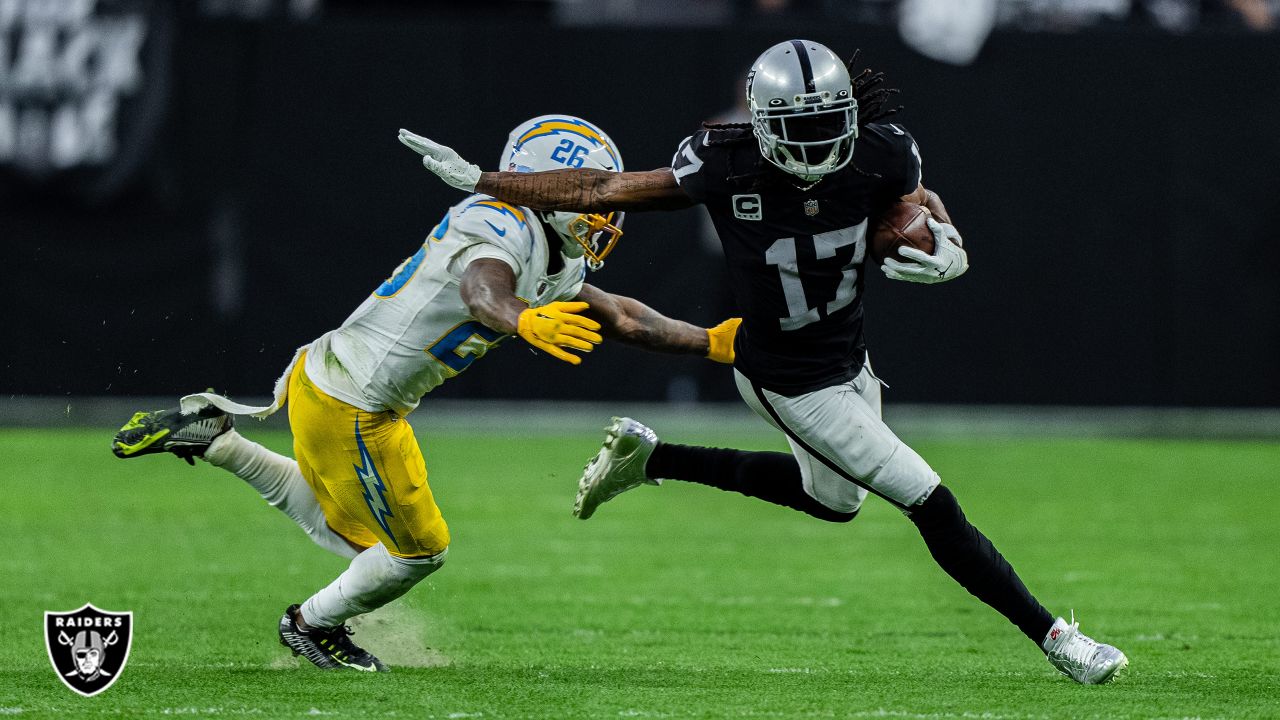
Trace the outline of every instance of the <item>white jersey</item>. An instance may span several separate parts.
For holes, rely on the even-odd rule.
[[[305,369],[312,382],[332,397],[372,413],[390,409],[404,416],[415,408],[423,395],[458,374],[508,336],[478,322],[460,297],[460,279],[468,263],[480,258],[497,258],[512,266],[516,277],[516,295],[534,307],[578,296],[587,270],[583,259],[562,256],[563,270],[548,276],[549,251],[543,227],[528,209],[510,205],[485,195],[473,195],[452,207],[416,253],[406,259],[384,283],[337,329],[323,335],[309,346]]]

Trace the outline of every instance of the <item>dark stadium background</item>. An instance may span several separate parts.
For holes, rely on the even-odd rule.
[[[141,11],[148,22],[140,88],[120,96],[115,160],[106,167],[50,168],[0,161],[0,314],[0,397],[172,395],[212,386],[240,396],[265,395],[295,348],[336,325],[408,254],[461,195],[426,173],[394,136],[401,126],[451,145],[473,161],[492,167],[510,128],[530,116],[557,111],[582,115],[608,129],[633,170],[663,166],[681,139],[737,101],[745,69],[760,50],[787,36],[811,37],[847,54],[862,47],[864,60],[902,90],[899,119],[921,143],[926,185],[941,192],[967,241],[973,268],[962,281],[935,288],[889,283],[872,270],[867,294],[869,343],[876,367],[891,386],[890,402],[1061,405],[1274,406],[1280,403],[1280,195],[1277,191],[1280,37],[1216,24],[1175,33],[1138,20],[1063,33],[997,28],[972,66],[944,65],[913,52],[885,25],[822,15],[820,4],[797,3],[793,14],[764,17],[745,12],[723,23],[685,27],[558,25],[545,2],[479,4],[464,15],[449,3],[330,3],[302,20],[266,2],[257,15],[232,13],[235,3],[99,2],[99,11]],[[512,341],[437,393],[452,398],[737,399],[723,367],[604,346],[578,368],[565,367]],[[622,245],[592,282],[706,326],[731,313],[717,251],[702,238],[701,210],[629,215]],[[0,83],[2,103],[50,106],[60,91],[19,91]]]
[[[36,718],[667,718],[1280,718],[1280,521],[1280,132],[1280,0],[0,0],[0,509],[1,716]],[[264,399],[297,346],[336,326],[416,248],[461,193],[444,186],[395,135],[407,127],[492,168],[511,127],[543,112],[578,113],[609,131],[632,169],[660,168],[701,121],[735,113],[749,63],[767,46],[798,35],[826,43],[887,73],[922,152],[925,184],[940,192],[964,236],[973,267],[958,281],[930,287],[889,281],[868,267],[867,333],[890,428],[927,461],[1047,609],[1127,653],[1132,663],[1115,685],[1081,688],[1059,674],[997,613],[986,609],[933,563],[912,521],[874,497],[851,523],[833,523],[695,483],[667,482],[614,499],[585,524],[570,514],[579,481],[612,415],[634,417],[674,444],[785,452],[789,442],[738,399],[726,366],[603,345],[576,368],[533,353],[516,338],[428,397],[410,419],[454,541],[446,569],[358,624],[356,640],[394,668],[374,678],[323,674],[276,644],[281,609],[329,583],[345,562],[316,548],[251,486],[209,464],[162,456],[121,462],[108,451],[122,422],[210,386],[247,403]],[[706,326],[732,313],[718,251],[699,210],[629,215],[622,244],[593,282]],[[85,605],[135,613],[128,665],[103,697],[79,698],[58,679],[44,617]],[[288,412],[235,424],[246,438],[289,456]]]

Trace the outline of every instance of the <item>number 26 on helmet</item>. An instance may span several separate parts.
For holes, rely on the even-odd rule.
[[[521,123],[511,132],[498,165],[500,169],[516,172],[538,172],[568,168],[591,168],[620,173],[624,168],[620,152],[606,133],[589,121],[570,115],[543,115]],[[560,236],[566,254],[572,257],[585,257],[592,270],[598,270],[621,236],[624,213],[588,214],[553,211],[538,213],[542,220]]]

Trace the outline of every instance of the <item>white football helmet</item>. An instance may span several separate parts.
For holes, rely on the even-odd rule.
[[[498,167],[512,172],[537,172],[569,168],[593,168],[616,172],[624,170],[621,156],[615,144],[601,129],[583,119],[568,115],[544,115],[529,120],[516,127],[510,134]],[[538,213],[544,223],[553,228],[562,239],[566,254],[575,257],[585,256],[591,270],[598,270],[621,236],[624,213],[588,214],[555,211]]]
[[[858,135],[857,115],[858,107],[847,66],[830,49],[816,42],[796,39],[780,43],[766,50],[754,63],[748,75],[746,89],[753,130],[764,157],[782,170],[812,182],[845,167],[852,160],[854,142]]]

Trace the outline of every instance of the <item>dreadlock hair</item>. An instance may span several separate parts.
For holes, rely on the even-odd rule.
[[[863,68],[860,73],[854,70],[862,51],[857,48],[846,64],[851,78],[853,95],[859,105],[856,121],[860,130],[870,123],[876,122],[900,112],[904,106],[885,107],[891,98],[901,91],[896,88],[882,87],[886,77],[883,72],[874,72],[869,68]],[[724,132],[721,137],[714,138],[709,135],[704,142],[708,145],[734,145],[755,141],[752,123],[715,123],[703,122],[702,128],[713,131],[740,131],[736,132]],[[772,167],[762,155],[750,169],[742,173],[735,173],[730,153],[727,180],[731,182],[751,182],[753,189],[766,185],[770,178],[776,177],[772,172]],[[851,163],[852,167],[860,174],[875,177],[877,173],[867,173]]]
[[[854,69],[862,51],[858,48],[846,63],[852,82],[854,96],[858,103],[858,111],[857,122],[860,129],[871,123],[881,120],[897,113],[904,108],[900,105],[889,108],[884,107],[893,96],[901,92],[898,88],[879,87],[885,80],[884,72],[874,72],[869,68],[865,68],[858,74]]]

